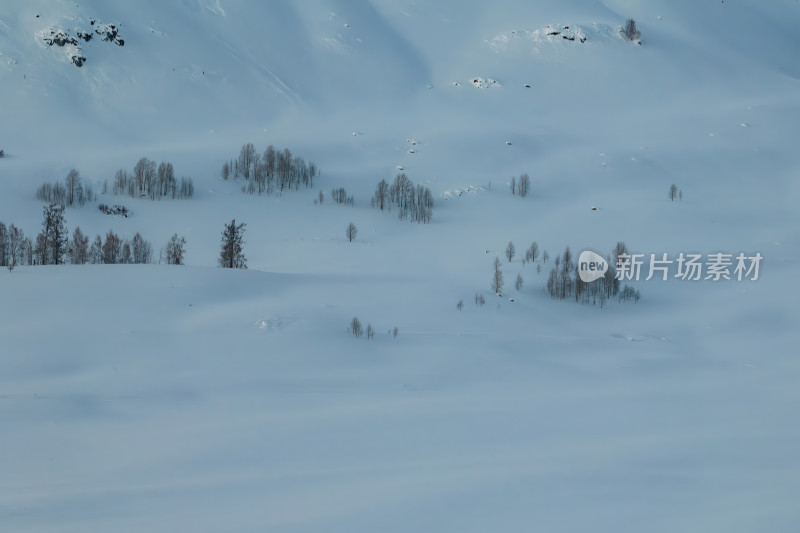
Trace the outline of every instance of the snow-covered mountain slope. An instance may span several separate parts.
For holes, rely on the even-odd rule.
[[[143,0],[138,2],[14,0],[0,3],[0,218],[36,236],[43,211],[35,189],[76,167],[95,190],[142,157],[173,162],[177,176],[191,176],[196,188],[194,199],[158,201],[100,194],[97,202],[126,205],[130,218],[103,215],[94,203],[66,210],[67,225],[93,237],[110,229],[129,239],[138,231],[159,250],[175,232],[187,238],[186,266],[74,265],[0,270],[0,528],[4,531],[488,531],[796,531],[800,470],[792,408],[797,402],[796,309],[800,184],[796,144],[800,128],[799,3],[790,0],[705,2],[553,0],[548,2]],[[641,301],[592,307],[551,300],[543,291],[552,262],[522,265],[523,250],[534,240],[554,258],[567,247],[608,252],[620,240],[640,253],[761,253],[759,281],[640,281]],[[242,181],[221,181],[220,168],[247,142],[288,148],[321,168],[313,188],[262,197],[242,194]],[[378,180],[391,181],[399,168],[432,191],[436,203],[431,224],[413,224],[369,207]],[[246,221],[246,273],[215,268],[223,222]],[[489,288],[493,261],[511,240],[518,246],[514,263],[502,262],[507,291],[499,298]],[[356,205],[314,204],[319,192],[344,186]],[[375,340],[355,339],[346,330],[354,315],[377,328]],[[533,180],[529,197],[511,196],[509,181],[524,172]],[[642,46],[622,40],[618,30],[632,16],[641,30]],[[46,44],[59,31],[79,44]],[[667,199],[673,182],[684,192],[682,202]],[[352,244],[344,236],[350,221],[360,230]],[[112,24],[124,46],[104,40]],[[512,287],[517,272],[525,278],[521,292]]]

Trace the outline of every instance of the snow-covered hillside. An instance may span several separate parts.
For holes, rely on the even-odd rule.
[[[111,230],[129,240],[138,231],[159,251],[175,233],[186,237],[186,264],[18,266],[0,273],[0,531],[623,531],[794,532],[800,524],[798,434],[792,410],[799,400],[795,296],[797,292],[800,102],[799,4],[793,0],[704,2],[555,0],[538,2],[284,1],[205,0],[117,2],[101,1],[9,0],[0,4],[0,218],[34,238],[42,227],[42,206],[35,189],[76,169],[98,194],[97,202],[65,209],[67,226],[93,237]],[[608,253],[621,240],[635,253],[762,254],[758,281],[638,281],[641,301],[587,305],[552,300],[544,291],[549,271],[566,246]],[[320,168],[313,187],[263,196],[243,194],[244,179],[222,181],[219,171],[244,145],[287,147]],[[194,198],[156,201],[100,193],[118,169],[131,169],[141,157],[174,163],[176,175],[193,178]],[[431,224],[415,224],[369,206],[377,183],[401,171],[436,199]],[[223,223],[246,222],[247,272],[216,268]],[[354,316],[376,328],[375,339],[354,338],[347,329]],[[506,287],[499,297],[490,289],[494,257],[501,258]],[[643,44],[629,43],[618,33],[628,17],[636,20]],[[512,195],[509,183],[525,172],[532,178],[529,196]],[[534,240],[552,259],[523,264],[524,251]],[[104,215],[97,204],[125,205],[131,217]],[[329,197],[342,186],[355,205],[335,205]],[[512,263],[502,257],[509,240],[518,248]],[[353,243],[344,234],[351,221],[359,230]],[[667,198],[674,182],[683,199]]]

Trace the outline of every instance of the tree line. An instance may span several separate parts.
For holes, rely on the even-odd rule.
[[[98,234],[93,241],[77,226],[70,237],[64,216],[65,206],[53,203],[43,207],[42,229],[34,239],[25,236],[24,232],[13,224],[8,227],[0,221],[0,266],[5,266],[12,270],[15,266],[26,265],[60,265],[68,262],[74,264],[142,264],[154,262],[153,246],[137,232],[131,239],[121,237],[110,230],[105,234],[105,238]],[[182,264],[185,241],[175,234],[160,255],[160,259],[171,264]]]
[[[73,264],[146,264],[156,261],[151,243],[143,238],[138,231],[131,240],[124,238],[109,230],[104,237],[99,234],[92,240],[77,226],[70,237],[64,215],[65,207],[57,204],[51,204],[43,207],[42,231],[33,240],[26,236],[22,230],[13,224],[8,227],[0,221],[0,266],[6,266],[10,270],[19,265],[60,265],[69,262]],[[247,269],[247,263],[243,250],[245,224],[232,220],[230,224],[225,224],[218,263],[223,268]],[[157,261],[172,265],[183,265],[186,249],[186,239],[174,233],[164,247],[160,249]]]
[[[243,192],[250,194],[265,194],[269,195],[286,190],[298,190],[301,185],[307,188],[313,187],[313,182],[318,173],[316,165],[312,162],[306,163],[305,159],[293,155],[290,149],[286,148],[280,150],[271,145],[266,148],[263,153],[259,152],[252,143],[247,143],[242,146],[238,157],[224,163],[221,170],[221,176],[223,180],[244,178],[247,184],[242,187]]]

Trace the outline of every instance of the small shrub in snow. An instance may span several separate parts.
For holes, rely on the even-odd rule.
[[[621,31],[625,39],[629,41],[637,44],[641,44],[641,36],[640,31],[636,27],[636,22],[632,19],[628,19],[624,27]]]

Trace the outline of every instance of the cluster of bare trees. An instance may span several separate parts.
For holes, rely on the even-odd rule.
[[[334,202],[341,205],[347,205],[354,206],[354,198],[351,194],[349,197],[345,189],[346,188],[336,188],[331,191],[331,197]],[[319,203],[321,204],[324,198],[324,196],[320,192]]]
[[[672,184],[669,189],[668,196],[671,201],[678,199],[682,201],[683,197],[683,191],[678,189],[677,185]]]
[[[365,329],[360,320],[355,316],[351,321],[348,329],[351,334],[357,338],[359,338],[365,335],[367,339],[373,339],[375,334],[375,330],[369,322]],[[399,332],[398,326],[388,331],[389,334],[396,338]]]
[[[385,180],[380,181],[371,200],[372,207],[382,210],[390,210],[393,205],[399,209],[398,216],[401,220],[407,219],[419,223],[427,223],[431,220],[434,206],[433,197],[430,189],[419,184],[415,186],[405,173],[398,173],[391,185]]]
[[[546,288],[547,293],[554,299],[562,300],[572,298],[578,303],[595,305],[599,303],[602,308],[611,297],[619,296],[619,301],[637,300],[641,297],[639,291],[626,285],[620,293],[620,282],[616,274],[616,268],[618,257],[624,254],[628,254],[626,245],[622,242],[618,242],[611,254],[607,255],[608,268],[602,277],[592,282],[586,283],[580,277],[569,247],[567,247],[562,255],[557,255],[554,260],[554,266],[551,270],[547,281]]]
[[[510,184],[510,188],[513,195],[518,195],[523,198],[524,198],[529,194],[530,190],[530,179],[527,173],[520,174],[519,180],[512,177]]]
[[[106,234],[104,239],[98,234],[90,246],[88,236],[83,235],[79,227],[73,233],[71,248],[71,255],[73,264],[144,264],[151,263],[153,259],[152,245],[137,232],[131,240],[121,237],[110,230]]]
[[[374,336],[374,328],[368,323],[365,330],[358,318],[354,317],[350,324],[350,331],[356,338],[360,338],[362,335],[366,334],[367,339],[372,339]]]
[[[313,181],[319,171],[313,162],[306,163],[303,158],[293,156],[291,151],[287,148],[280,150],[271,145],[262,153],[258,152],[252,143],[246,143],[241,148],[238,158],[224,163],[221,172],[221,177],[225,180],[243,177],[247,183],[242,189],[249,194],[270,194],[292,189],[298,190],[301,185],[308,188],[313,186]]]
[[[113,195],[127,195],[131,197],[146,197],[152,200],[159,200],[163,198],[181,199],[193,197],[194,191],[194,186],[191,178],[183,177],[176,179],[172,163],[168,162],[157,163],[143,156],[135,165],[132,172],[122,169],[118,170],[115,175],[112,189]],[[104,182],[103,192],[108,193],[108,183]]]
[[[70,207],[76,204],[82,206],[87,202],[96,200],[96,196],[90,184],[83,185],[79,171],[73,168],[68,174],[63,182],[45,183],[38,188],[36,192],[37,199],[49,204],[53,203],[62,206]]]

